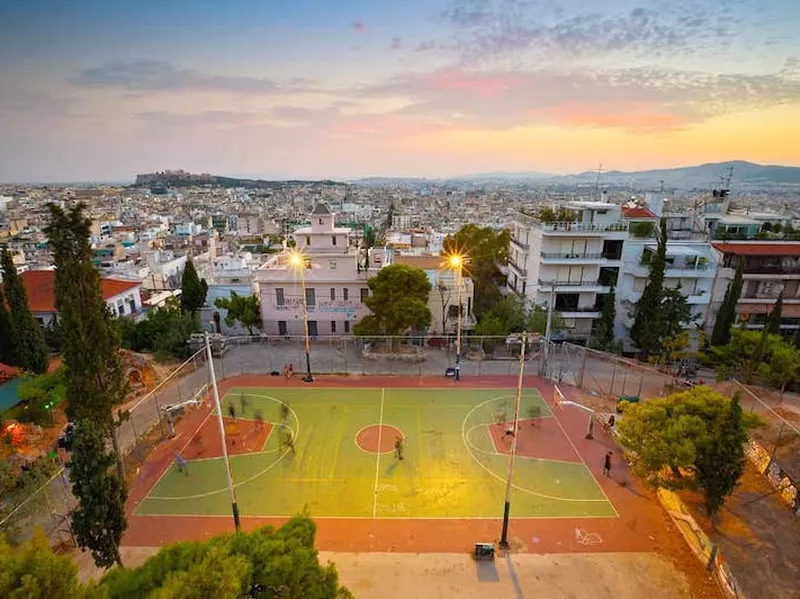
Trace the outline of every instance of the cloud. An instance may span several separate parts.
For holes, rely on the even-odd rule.
[[[68,81],[76,87],[119,89],[134,93],[171,92],[215,92],[258,95],[274,95],[314,91],[309,82],[301,79],[280,82],[266,78],[230,75],[207,74],[192,69],[178,68],[166,62],[145,60],[126,62],[114,62],[92,68],[84,69]]]
[[[404,48],[403,41],[401,37],[393,37],[389,49],[394,51],[403,49]]]
[[[352,27],[357,33],[361,34],[365,34],[366,32],[366,28],[362,21],[356,21],[352,23]]]
[[[787,76],[784,72],[763,75],[721,74],[654,68],[634,68],[603,71],[583,69],[562,72],[554,70],[514,71],[491,70],[478,72],[455,68],[424,74],[393,78],[381,84],[362,88],[357,92],[364,97],[404,98],[407,103],[397,113],[447,123],[458,123],[481,129],[505,130],[533,124],[553,124],[621,128],[629,131],[644,132],[672,130],[737,110],[771,106],[800,101],[800,79]]]
[[[741,25],[742,21],[731,13],[725,13],[704,3],[688,4],[691,0],[666,8],[659,6],[658,10],[640,6],[625,12],[612,13],[584,12],[568,15],[552,2],[533,2],[518,0],[454,0],[440,15],[441,22],[451,30],[452,35],[445,39],[424,41],[417,49],[424,50],[436,49],[455,54],[462,63],[486,63],[494,59],[517,55],[567,59],[593,58],[610,53],[646,54],[649,58],[699,51],[707,52],[710,47],[724,48],[730,44],[731,29]]]

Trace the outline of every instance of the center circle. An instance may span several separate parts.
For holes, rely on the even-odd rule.
[[[358,431],[356,435],[356,443],[359,448],[366,452],[375,454],[379,454],[389,453],[395,450],[395,446],[397,438],[404,439],[405,437],[401,430],[391,425],[383,424],[373,424],[365,427]]]

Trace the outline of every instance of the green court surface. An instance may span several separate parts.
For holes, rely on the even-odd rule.
[[[313,517],[444,518],[495,518],[502,515],[509,456],[498,451],[489,430],[501,431],[513,414],[513,389],[308,388],[234,388],[225,395],[223,413],[232,401],[239,416],[252,420],[258,410],[274,427],[260,452],[230,456],[239,509],[243,516],[291,516],[307,508]],[[512,502],[514,517],[614,517],[616,512],[535,389],[523,395],[520,416],[528,419],[530,441],[526,447],[537,447],[537,435],[542,435],[538,448],[565,447],[563,459],[536,457],[536,450],[517,458]],[[172,464],[135,511],[140,515],[230,515],[230,506],[223,461],[218,456],[188,461],[188,477]],[[402,431],[404,460],[398,460],[393,452],[395,429]],[[363,445],[380,440],[385,453],[358,446],[357,436]],[[288,427],[296,441],[294,453],[284,444]],[[287,421],[283,424],[281,404],[289,406]],[[216,426],[215,415],[203,427]],[[204,443],[208,435],[204,433],[202,438],[188,443]],[[242,396],[246,399],[244,414],[240,414]]]

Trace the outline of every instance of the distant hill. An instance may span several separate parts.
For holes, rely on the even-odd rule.
[[[708,189],[720,186],[720,177],[726,177],[732,167],[732,187],[753,186],[800,185],[800,167],[773,165],[761,165],[744,161],[729,161],[717,163],[708,163],[695,166],[627,172],[619,171],[602,172],[600,180],[603,185],[613,184],[635,187],[657,187],[663,182],[666,187]],[[598,176],[595,170],[580,173],[560,176],[537,173],[496,173],[471,175],[457,178],[461,180],[469,179],[476,180],[518,180],[522,179],[570,184],[594,183]]]
[[[165,171],[143,174],[137,174],[134,186],[139,187],[162,185],[168,188],[187,187],[210,185],[215,187],[234,188],[249,188],[276,189],[286,187],[290,187],[322,185],[345,185],[344,183],[327,180],[317,181],[289,180],[281,181],[227,177],[218,175],[189,173],[181,170]]]

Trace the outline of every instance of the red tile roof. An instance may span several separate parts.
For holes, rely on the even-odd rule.
[[[657,218],[657,215],[647,208],[643,207],[638,207],[628,208],[622,207],[622,213],[623,217],[628,218]]]
[[[34,270],[22,272],[21,277],[28,295],[30,311],[37,313],[56,313],[55,302],[55,271]],[[105,300],[140,286],[138,282],[102,278],[101,283],[102,292]]]
[[[800,256],[800,243],[777,241],[772,243],[756,242],[716,242],[712,244],[716,249],[726,254],[750,256]]]

